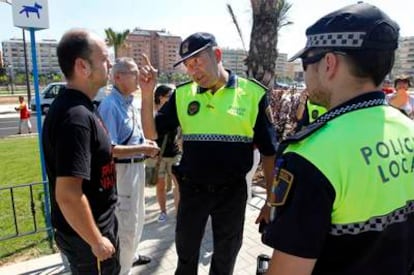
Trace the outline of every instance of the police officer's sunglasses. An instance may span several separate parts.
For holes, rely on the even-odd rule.
[[[328,53],[332,53],[345,56],[346,55],[348,55],[345,52],[329,50],[330,51],[324,51],[320,53],[315,54],[311,56],[306,57],[302,57],[302,65],[303,71],[306,71],[308,65],[313,64],[318,62]]]

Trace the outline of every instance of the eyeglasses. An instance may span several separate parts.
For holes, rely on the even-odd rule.
[[[138,74],[138,71],[121,71],[118,73],[123,74],[129,74],[135,76],[139,75]]]
[[[316,63],[320,61],[326,54],[331,53],[337,54],[340,55],[348,55],[344,52],[338,51],[323,51],[325,52],[318,53],[314,55],[302,58],[302,63],[303,71],[306,71],[308,65]]]

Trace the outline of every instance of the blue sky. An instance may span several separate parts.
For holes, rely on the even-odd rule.
[[[82,27],[90,29],[104,37],[104,29],[110,27],[117,31],[138,27],[150,29],[164,29],[175,35],[179,35],[184,38],[195,31],[205,31],[214,33],[220,45],[240,49],[242,45],[226,8],[226,2],[231,4],[239,20],[246,43],[248,47],[252,18],[251,20],[250,0],[152,0],[148,1],[130,0],[48,0],[50,25],[49,29],[36,32],[36,39],[46,38],[59,40],[62,34],[67,30],[74,27]],[[305,45],[305,29],[323,15],[346,5],[356,3],[356,0],[288,0],[293,6],[289,14],[289,18],[294,24],[281,30],[278,49],[290,56]],[[414,36],[414,26],[411,11],[408,7],[409,0],[372,0],[367,2],[373,4],[384,10],[395,20],[400,24],[401,36]],[[0,2],[0,42],[14,37],[21,38],[21,30],[13,26],[11,6]]]

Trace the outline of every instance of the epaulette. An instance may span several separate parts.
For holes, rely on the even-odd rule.
[[[267,91],[268,89],[268,87],[267,87],[255,79],[253,78],[249,78],[247,79],[253,82],[262,88]]]
[[[277,155],[281,155],[288,145],[302,140],[311,135],[320,129],[325,125],[326,125],[326,121],[322,122],[312,123],[311,124],[289,137],[288,137],[280,143],[277,149]]]
[[[193,82],[194,81],[190,80],[185,82],[184,82],[177,85],[176,86],[176,90],[178,88],[186,85]]]

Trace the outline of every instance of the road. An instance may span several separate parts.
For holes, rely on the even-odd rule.
[[[18,130],[18,128],[19,118],[17,114],[15,115],[4,115],[0,116],[0,138],[7,137],[5,136],[13,135],[17,134]],[[32,129],[32,133],[37,133],[36,114],[33,114],[31,118]],[[23,126],[23,133],[27,133],[27,131]]]

